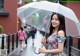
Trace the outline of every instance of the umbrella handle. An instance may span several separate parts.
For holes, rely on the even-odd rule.
[[[39,54],[41,53],[38,51],[39,49],[40,48],[36,49],[37,48],[33,46],[33,49],[34,53],[38,55]],[[44,45],[40,46],[43,47],[43,46]],[[37,53],[36,51],[37,49]]]
[[[33,47],[34,53],[36,54],[40,54],[40,52],[36,52],[35,49],[36,51],[36,47]],[[38,50],[37,49],[37,51],[38,51]]]

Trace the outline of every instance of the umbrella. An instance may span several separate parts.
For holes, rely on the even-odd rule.
[[[67,31],[66,35],[77,36],[79,36],[79,29],[78,31],[79,26],[76,25],[79,23],[79,22],[74,12],[69,8],[62,5],[58,3],[54,3],[46,1],[41,1],[39,2],[33,2],[25,5],[17,9],[17,15],[21,20],[23,22],[31,25],[32,26],[33,26],[39,29],[40,30],[45,31],[49,30],[46,28],[49,28],[49,22],[50,24],[49,20],[50,22],[50,17],[53,11],[54,12],[55,12],[60,14],[64,16],[65,16],[66,22],[65,20],[66,24],[66,31]],[[70,28],[71,24],[70,24],[71,22],[73,26],[72,26],[74,30],[72,30],[71,26]]]
[[[24,16],[22,17],[20,14],[23,12],[25,12],[26,9],[27,13],[30,13],[31,12],[31,13],[35,13],[36,11],[38,11],[38,10],[46,10],[46,11],[50,11],[50,12],[56,12],[65,16],[65,17],[70,18],[72,20],[78,23],[78,21],[77,18],[75,14],[70,8],[64,6],[58,3],[52,3],[52,2],[48,2],[48,1],[41,1],[41,2],[32,2],[32,3],[27,4],[17,9],[17,14],[20,18],[24,18]],[[29,17],[29,14],[28,14]],[[26,16],[27,19],[27,16]],[[28,10],[29,9],[29,10]],[[19,15],[20,15],[20,16]]]

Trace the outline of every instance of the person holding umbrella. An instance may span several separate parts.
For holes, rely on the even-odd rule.
[[[55,56],[59,55],[59,53],[63,52],[65,39],[66,39],[65,36],[65,20],[64,16],[61,15],[56,13],[53,13],[51,17],[51,20],[50,23],[51,21],[50,28],[49,36],[46,41],[46,37],[43,37],[42,40],[43,45],[47,48],[39,48],[39,52],[42,53],[46,53],[46,56]]]

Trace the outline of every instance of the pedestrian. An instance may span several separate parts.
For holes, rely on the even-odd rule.
[[[26,35],[25,43],[27,48],[27,43],[28,33],[27,26],[24,26],[24,30]]]
[[[27,28],[27,38],[28,38],[32,35],[30,34],[31,30],[32,30],[30,25],[28,25]]]
[[[21,27],[19,31],[18,32],[18,38],[19,38],[21,51],[23,51],[23,41],[25,40],[26,36],[25,32],[22,27]]]
[[[39,48],[39,52],[41,53],[45,53],[46,55],[44,56],[56,56],[60,55],[61,52],[62,54],[64,47],[64,43],[66,38],[65,37],[65,20],[64,16],[61,15],[56,13],[53,13],[51,17],[51,20],[50,23],[51,21],[50,28],[49,36],[46,41],[46,37],[43,37],[42,40],[43,45],[47,48]]]
[[[34,45],[35,33],[36,35],[37,29],[33,27],[31,27],[32,29],[29,34],[30,34],[31,37],[32,35],[32,45]]]

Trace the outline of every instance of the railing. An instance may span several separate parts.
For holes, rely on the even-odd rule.
[[[7,38],[6,45],[7,43],[6,49],[7,47],[7,52],[8,54],[16,48],[18,48],[19,44],[18,46],[18,33],[14,33],[10,34],[6,35],[8,36],[4,36],[4,35],[1,37],[0,38],[2,38],[2,44],[0,45],[2,50],[3,49],[5,48],[4,43],[4,39]],[[67,38],[67,52],[68,50],[67,54],[69,54],[66,56],[80,56],[80,38],[76,38],[78,41],[77,46],[76,48],[73,44],[73,40],[74,38],[70,36],[68,37]],[[75,54],[76,53],[78,54]]]
[[[80,37],[78,37],[76,38],[78,42],[77,41],[77,46],[73,44],[73,39],[76,37],[73,37],[69,36],[68,39],[68,56],[80,56]],[[75,42],[76,42],[76,41],[75,40]]]
[[[6,44],[7,53],[9,54],[11,51],[12,50],[13,52],[14,48],[17,48],[18,46],[18,33],[11,33],[13,34],[9,34],[5,36],[4,35],[1,37],[0,38],[2,38],[1,49],[4,49],[5,48],[4,43],[4,39],[6,38],[7,39]]]

